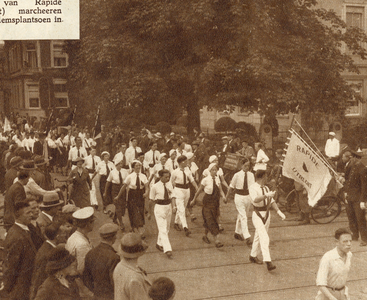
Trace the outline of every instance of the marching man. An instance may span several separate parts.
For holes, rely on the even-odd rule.
[[[169,182],[170,176],[169,170],[163,169],[158,172],[160,180],[151,187],[149,200],[151,200],[150,209],[153,203],[155,204],[154,209],[154,213],[158,229],[158,238],[156,248],[160,251],[164,252],[168,258],[172,258],[172,249],[171,245],[169,241],[168,234],[170,226],[172,212],[176,212],[177,208],[176,207],[175,199],[173,196],[173,185]]]
[[[270,192],[269,188],[265,184],[267,179],[265,170],[257,170],[255,176],[256,182],[249,187],[249,192],[254,209],[252,217],[253,224],[256,230],[255,233],[251,253],[249,259],[251,263],[263,264],[257,257],[261,249],[264,263],[266,262],[268,271],[274,270],[276,267],[271,261],[269,246],[270,241],[269,238],[268,231],[270,224],[270,209],[272,206],[283,221],[286,217],[279,209],[273,198],[275,193],[276,192]]]

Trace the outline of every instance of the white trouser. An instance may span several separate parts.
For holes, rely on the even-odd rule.
[[[98,203],[96,193],[96,187],[94,181],[95,180],[91,180],[92,184],[92,189],[90,191],[90,201],[92,206],[95,205],[99,206],[98,205]],[[89,174],[90,178],[92,178],[93,174],[89,173],[91,174]]]
[[[252,221],[255,228],[256,229],[252,246],[251,254],[249,254],[253,257],[257,257],[260,252],[260,247],[262,253],[264,263],[265,262],[270,262],[271,260],[269,249],[269,238],[268,231],[270,223],[271,214],[269,213],[268,218],[265,224],[263,222],[261,218],[257,215],[255,211],[254,211],[252,215]],[[260,213],[264,218],[266,214],[266,211],[260,211]]]
[[[172,214],[172,206],[171,204],[165,205],[155,204],[154,211],[154,213],[158,229],[158,236],[157,243],[159,246],[163,246],[164,252],[172,251],[172,249],[168,236],[170,225],[171,218]]]
[[[175,218],[175,223],[180,224],[181,224],[183,228],[188,228],[186,219],[185,210],[190,197],[190,189],[184,189],[175,187],[174,192],[175,197],[176,195],[176,202],[177,210]]]
[[[237,194],[235,194],[234,199],[235,204],[238,212],[236,224],[235,233],[239,234],[243,234],[244,238],[246,239],[251,237],[251,236],[248,229],[248,222],[247,215],[250,209],[251,205],[251,198],[249,195],[245,196]]]

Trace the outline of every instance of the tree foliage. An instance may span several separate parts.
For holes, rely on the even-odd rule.
[[[199,108],[205,105],[219,109],[234,105],[272,116],[276,114],[293,112],[298,108],[326,113],[343,114],[348,99],[357,96],[341,75],[342,72],[359,72],[353,61],[352,54],[365,59],[366,51],[359,45],[367,40],[363,32],[354,28],[346,28],[346,24],[333,12],[318,8],[314,0],[295,1],[290,0],[113,0],[81,0],[81,41],[68,42],[67,49],[70,55],[70,67],[71,86],[74,98],[83,103],[81,112],[86,116],[99,104],[103,104],[103,115],[111,120],[116,120],[131,124],[132,120],[149,124],[166,121],[172,124],[181,114],[183,109],[187,111],[189,130],[199,125]]]

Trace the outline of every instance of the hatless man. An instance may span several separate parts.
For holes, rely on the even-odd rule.
[[[125,151],[126,163],[128,165],[130,165],[134,159],[138,159],[138,153],[142,152],[141,148],[137,146],[137,138],[134,137],[130,139],[131,146]]]
[[[111,223],[106,223],[99,228],[99,234],[101,238],[101,243],[96,247],[88,252],[85,259],[85,266],[83,274],[83,282],[94,294],[94,300],[114,300],[114,290],[112,276],[114,269],[119,262],[120,258],[112,246],[116,240],[116,236],[118,229],[118,225]]]
[[[352,233],[347,228],[341,228],[335,231],[335,237],[336,247],[333,249],[325,253],[321,260],[317,274],[316,284],[319,288],[319,292],[314,300],[345,300],[349,299],[348,291],[346,284],[349,271],[350,271],[352,254],[350,251],[352,242]]]
[[[71,166],[71,170],[72,169],[76,168],[76,165],[72,162],[78,158],[78,157],[85,158],[89,155],[88,154],[86,150],[82,145],[82,140],[80,137],[76,137],[75,140],[76,145],[69,150],[68,159],[68,166]]]

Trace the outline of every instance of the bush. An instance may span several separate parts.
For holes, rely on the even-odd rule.
[[[177,119],[176,124],[178,126],[187,127],[188,125],[188,119],[187,115],[183,116],[182,116]]]
[[[237,135],[238,136],[242,139],[249,139],[250,143],[259,140],[257,131],[256,130],[255,126],[252,125],[252,124],[245,122],[238,122],[236,131]]]
[[[162,135],[169,134],[172,130],[171,126],[166,122],[160,122],[156,124],[156,129],[158,133],[159,131]]]
[[[219,119],[218,119],[215,124],[214,127],[215,131],[220,132],[234,131],[235,130],[237,126],[237,122],[232,119],[233,118],[227,117],[223,117]]]

